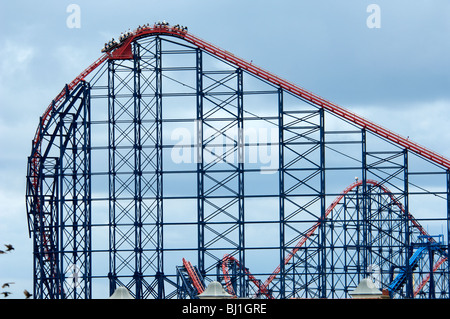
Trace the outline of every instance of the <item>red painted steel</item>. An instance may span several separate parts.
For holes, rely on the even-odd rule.
[[[399,207],[403,214],[407,216],[422,235],[426,236],[431,242],[435,242],[434,238],[429,235],[426,231],[415,219],[410,213],[407,213],[404,207],[395,197],[388,188],[374,180],[366,180],[366,183],[380,188],[385,194],[389,196],[394,204]],[[273,298],[269,292],[268,288],[271,283],[281,271],[281,266],[280,264],[262,285],[259,282],[246,268],[245,272],[258,288],[260,293],[267,296],[269,298]],[[284,260],[284,265],[287,265],[292,258],[305,243],[315,232],[322,222],[318,221],[306,233],[304,237],[302,237],[294,248]],[[331,204],[326,210],[324,218],[326,219],[340,202],[344,196],[357,187],[362,186],[364,182],[363,180],[359,180],[347,187]],[[222,262],[222,269],[226,286],[230,294],[234,294],[231,287],[231,283],[228,274],[227,262],[231,260],[235,262],[239,265],[239,261],[230,255],[224,255]],[[430,278],[428,277],[423,280],[422,285],[419,285],[415,292],[415,295],[423,288]],[[448,258],[442,258],[435,264],[434,271],[438,268]]]
[[[381,190],[391,198],[392,202],[396,204],[401,210],[403,214],[407,215],[415,227],[419,230],[421,234],[427,236],[431,242],[435,240],[432,237],[428,235],[426,231],[415,219],[411,214],[406,212],[403,205],[398,201],[390,191],[390,190],[378,182],[374,180],[366,180],[366,183],[380,188]],[[322,222],[318,221],[315,225],[308,230],[304,237],[303,236],[294,248],[285,259],[284,264],[285,265],[289,264],[288,263],[297,252],[304,244],[315,232]],[[347,187],[332,203],[326,210],[324,218],[326,219],[329,215],[339,203],[345,195],[354,189],[358,187],[363,185],[364,181],[360,180],[352,184]],[[281,269],[281,264],[275,270],[269,278],[265,281],[264,286],[267,288],[273,280],[279,274]]]
[[[427,274],[427,275],[423,280],[417,287],[414,292],[414,298],[419,293],[428,282],[429,281],[431,277],[431,273],[437,271],[442,264],[446,261],[447,261],[447,257],[441,257],[438,261],[434,266],[431,272]]]
[[[235,292],[233,290],[230,277],[229,278],[228,268],[228,264],[229,262],[233,262],[240,266],[239,260],[228,254],[223,257],[222,262],[222,271],[224,276],[225,286],[227,290],[231,295],[235,295]],[[259,280],[256,279],[248,270],[249,269],[244,269],[244,272],[248,277],[255,285],[258,289],[259,292],[264,295],[269,299],[273,299],[273,297],[268,290],[266,286],[262,285]]]
[[[63,98],[66,94],[66,87],[55,97],[55,98],[45,111],[40,120],[40,124],[37,129],[33,142],[35,150],[31,162],[32,185],[36,196],[36,209],[39,213],[41,210],[41,198],[39,195],[39,187],[38,174],[41,156],[41,133],[48,124],[53,109],[58,107],[63,102]],[[67,85],[69,91],[76,87],[88,75],[105,61],[106,61],[110,54],[104,54]],[[43,250],[48,253],[51,249],[49,247],[49,234],[45,232],[43,234]],[[51,260],[46,253],[47,260]]]
[[[203,285],[191,263],[183,258],[183,264],[191,280],[193,285],[196,289],[199,295],[200,294],[205,291],[205,289]]]
[[[190,34],[187,34],[183,37],[190,42],[210,53],[236,65],[241,68],[286,90],[308,101],[333,113],[392,142],[416,153],[434,162],[443,166],[450,170],[450,160],[445,157],[434,152],[404,137],[378,125],[327,100],[311,92],[277,76],[238,57]]]
[[[198,47],[243,69],[263,79],[292,93],[297,96],[329,111],[375,134],[416,153],[450,170],[450,160],[408,139],[368,120],[303,88],[296,85],[236,56],[233,54],[197,37],[192,34],[174,27],[163,25],[155,25],[152,27],[146,27],[140,28],[131,33],[131,35],[111,51],[106,53],[84,71],[68,85],[70,90],[74,87],[89,74],[105,61],[109,58],[112,59],[132,59],[131,43],[138,38],[157,34],[173,36],[182,38]],[[51,111],[52,105],[50,105],[42,117],[43,125],[45,125]],[[64,90],[53,101],[58,102],[64,95]],[[38,133],[35,139],[35,144],[39,143]]]
[[[425,158],[450,170],[450,160],[408,139],[378,125],[311,92],[275,75],[220,48],[185,31],[165,25],[153,25],[155,26],[137,29],[126,39],[112,50],[107,52],[87,68],[67,86],[70,91],[93,71],[108,59],[132,59],[131,43],[138,38],[157,34],[173,36],[185,39],[199,48],[235,65],[240,68],[285,90],[299,97],[327,110],[336,115],[398,145],[414,152]],[[42,116],[40,126],[35,134],[34,143],[37,151],[33,160],[34,174],[36,174],[39,163],[40,132],[48,123],[53,108],[61,103],[65,93],[64,88],[48,107]],[[280,265],[262,286],[249,272],[250,279],[259,287],[261,293],[271,298],[270,294],[267,289],[268,286],[280,271]],[[292,257],[321,224],[317,222],[300,241],[286,259],[286,265]],[[191,265],[183,259],[189,274],[194,281],[194,285],[200,293],[204,290]],[[345,194],[355,187],[361,185],[362,180],[349,186],[342,195],[337,198],[327,210],[327,215],[336,206]],[[414,225],[419,228],[421,232],[425,234],[425,230],[408,214]],[[232,261],[239,263],[234,257],[227,255],[223,258],[225,262]],[[374,181],[366,182],[380,187],[386,192],[382,185]],[[34,184],[35,189],[38,190],[37,179]]]

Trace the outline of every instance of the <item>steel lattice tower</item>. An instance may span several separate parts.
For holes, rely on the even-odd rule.
[[[280,298],[346,298],[363,278],[370,277],[380,289],[387,289],[393,298],[448,298],[450,274],[447,260],[450,210],[450,161],[428,150],[269,73],[176,27],[157,25],[137,30],[123,38],[63,90],[49,106],[40,120],[28,162],[26,198],[30,233],[34,246],[34,297],[39,298],[99,298],[112,294],[117,286],[126,286],[135,298],[194,298],[208,282],[219,279],[230,292],[243,297]]]

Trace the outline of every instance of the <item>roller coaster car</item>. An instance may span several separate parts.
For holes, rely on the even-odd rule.
[[[119,45],[116,41],[112,40],[114,41],[110,41],[110,42],[105,44],[105,47],[100,51],[104,53],[106,52],[109,52],[119,46]]]
[[[122,43],[133,34],[130,32],[125,32],[127,33],[122,33],[119,38],[120,43]]]
[[[121,34],[119,38],[119,43],[113,39],[107,43],[106,42],[104,48],[100,51],[103,53],[110,52],[114,49],[121,45],[125,40],[137,32],[141,31],[150,30],[150,26],[148,24],[143,26],[139,26],[134,33],[129,31]],[[164,22],[159,22],[154,24],[153,29],[162,29],[169,30],[176,33],[182,34],[186,34],[189,28],[178,24],[174,26],[170,27],[168,22],[162,21]]]
[[[178,24],[174,26],[170,29],[174,32],[182,33],[183,34],[187,33],[188,28],[184,26],[182,26]]]
[[[162,22],[158,21],[158,22],[154,24],[153,28],[160,29],[168,29],[169,27],[169,23],[165,21]]]

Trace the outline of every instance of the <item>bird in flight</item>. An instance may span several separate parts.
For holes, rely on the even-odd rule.
[[[9,292],[1,292],[1,294],[2,294],[6,297],[7,297],[11,294],[13,293]]]
[[[14,284],[14,282],[6,282],[8,283],[4,283],[2,286],[2,288],[10,287],[11,284]]]
[[[15,249],[14,248],[11,244],[5,244],[5,245],[7,248],[6,252],[7,250],[7,252]]]
[[[25,289],[24,292],[23,292],[26,297],[26,299],[28,299],[33,295]]]

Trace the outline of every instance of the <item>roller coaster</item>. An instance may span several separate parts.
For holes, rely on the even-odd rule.
[[[450,270],[448,261],[450,208],[450,160],[414,142],[191,34],[186,27],[159,22],[140,26],[105,44],[100,57],[62,90],[44,111],[33,139],[27,169],[26,199],[29,234],[33,241],[34,297],[41,299],[82,299],[103,298],[112,294],[118,286],[125,286],[136,299],[198,298],[209,282],[220,281],[228,293],[237,298],[347,298],[363,278],[371,278],[376,287],[389,293],[391,298],[450,298]]]

